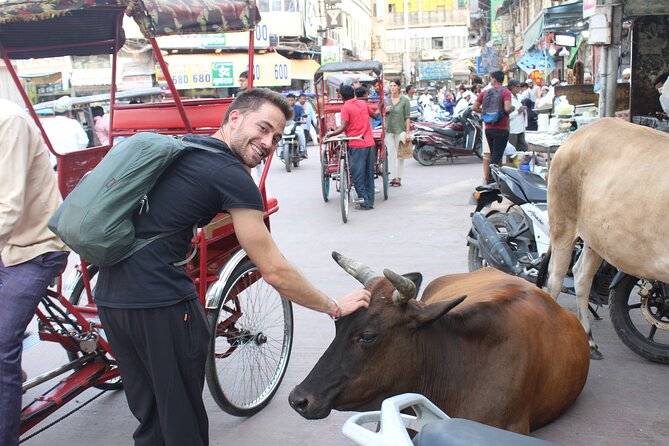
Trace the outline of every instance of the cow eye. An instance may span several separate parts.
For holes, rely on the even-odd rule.
[[[374,342],[376,338],[376,335],[364,333],[360,335],[359,340],[361,342],[366,344]]]

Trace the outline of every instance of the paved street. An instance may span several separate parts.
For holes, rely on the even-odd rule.
[[[424,285],[439,275],[467,271],[467,248],[464,240],[469,227],[469,195],[481,178],[481,162],[475,158],[462,158],[451,164],[423,167],[413,160],[407,160],[402,188],[390,188],[390,198],[385,202],[379,194],[373,212],[351,210],[348,224],[343,224],[340,217],[338,195],[332,186],[330,203],[324,203],[321,197],[317,148],[311,147],[310,158],[288,174],[280,161],[274,160],[268,182],[268,191],[279,199],[280,211],[272,217],[272,231],[284,255],[295,264],[320,288],[335,298],[360,285],[331,259],[330,253],[334,250],[367,264],[377,271],[388,268],[400,273],[419,271],[424,274]],[[557,421],[533,433],[537,437],[568,445],[669,445],[669,422],[664,391],[669,369],[642,359],[623,346],[614,333],[606,309],[601,309],[604,320],[593,323],[593,332],[606,359],[593,362],[585,389],[573,407]],[[352,444],[340,433],[341,426],[350,414],[333,412],[327,419],[316,421],[304,420],[288,406],[287,397],[292,388],[304,378],[330,342],[334,333],[334,324],[324,315],[295,307],[295,338],[288,371],[276,396],[266,409],[250,419],[233,417],[221,412],[205,389],[205,399],[210,419],[211,445],[308,445],[331,446]],[[111,446],[132,444],[132,433],[137,424],[127,408],[124,395],[117,392],[105,394],[59,424],[25,443],[30,446],[88,445]],[[33,376],[47,365],[54,367],[65,355],[54,346],[42,343],[30,349],[24,357],[25,369]],[[563,295],[560,303],[573,310],[573,299]],[[84,402],[99,391],[91,390],[76,399]]]

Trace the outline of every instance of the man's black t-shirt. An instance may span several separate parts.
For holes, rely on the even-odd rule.
[[[222,211],[234,208],[248,208],[263,211],[263,205],[260,193],[250,174],[222,141],[211,137],[191,135],[185,139],[220,149],[220,153],[208,152],[194,149],[186,152],[169,166],[149,193],[148,199],[149,205],[148,212],[136,213],[133,220],[138,238],[148,238],[157,234],[179,230],[176,234],[156,240],[123,261],[109,267],[101,268],[95,292],[95,300],[98,305],[115,308],[153,308],[167,306],[198,297],[196,290],[184,267],[174,267],[173,263],[182,261],[190,251],[193,225],[204,226],[216,215]]]

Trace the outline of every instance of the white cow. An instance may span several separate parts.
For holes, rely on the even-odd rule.
[[[551,257],[549,269],[548,291],[555,300],[559,295],[564,277],[569,267],[575,241],[580,237],[584,244],[583,252],[574,268],[574,274],[578,317],[590,338],[591,357],[598,360],[602,357],[593,339],[588,318],[588,298],[594,275],[603,259],[620,270],[638,277],[669,282],[669,226],[666,213],[669,199],[669,135],[615,118],[605,118],[576,131],[558,150],[550,167],[548,187],[548,208],[550,225]]]

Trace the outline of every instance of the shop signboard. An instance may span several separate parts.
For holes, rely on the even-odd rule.
[[[237,54],[233,56],[207,57],[187,56],[166,57],[172,79],[177,89],[216,88],[234,87],[238,86],[238,78],[240,73],[248,69],[248,60],[246,54]],[[256,55],[253,69],[255,86],[264,87],[283,86],[290,85],[291,79],[290,60],[278,56]],[[162,78],[162,72],[156,66],[158,79]]]
[[[329,46],[321,46],[321,65],[331,63],[342,62],[342,50],[341,46],[337,45],[333,45]]]
[[[543,78],[548,78],[548,74],[552,72],[555,68],[555,64],[552,57],[547,51],[540,51],[535,48],[533,48],[526,52],[517,63],[517,66],[522,69],[525,73],[529,74],[537,70]]]
[[[233,64],[229,62],[211,62],[211,71],[212,85],[215,87],[230,87],[234,85]]]
[[[597,0],[583,0],[583,18],[587,18],[590,17],[595,14],[596,10],[597,2]]]
[[[431,80],[450,79],[453,77],[452,70],[452,61],[436,61],[434,62],[430,61],[428,62],[418,62],[418,71],[420,80]]]
[[[167,49],[195,49],[193,48],[208,49],[237,48],[248,48],[249,40],[249,35],[244,31],[239,33],[199,34],[164,36],[156,38],[160,48]],[[254,48],[267,48],[270,46],[269,37],[270,33],[267,24],[260,23],[255,26],[254,39]]]
[[[483,46],[481,49],[481,56],[476,57],[477,69],[477,74],[485,74],[489,73],[498,69],[498,57],[496,48],[494,47]]]

